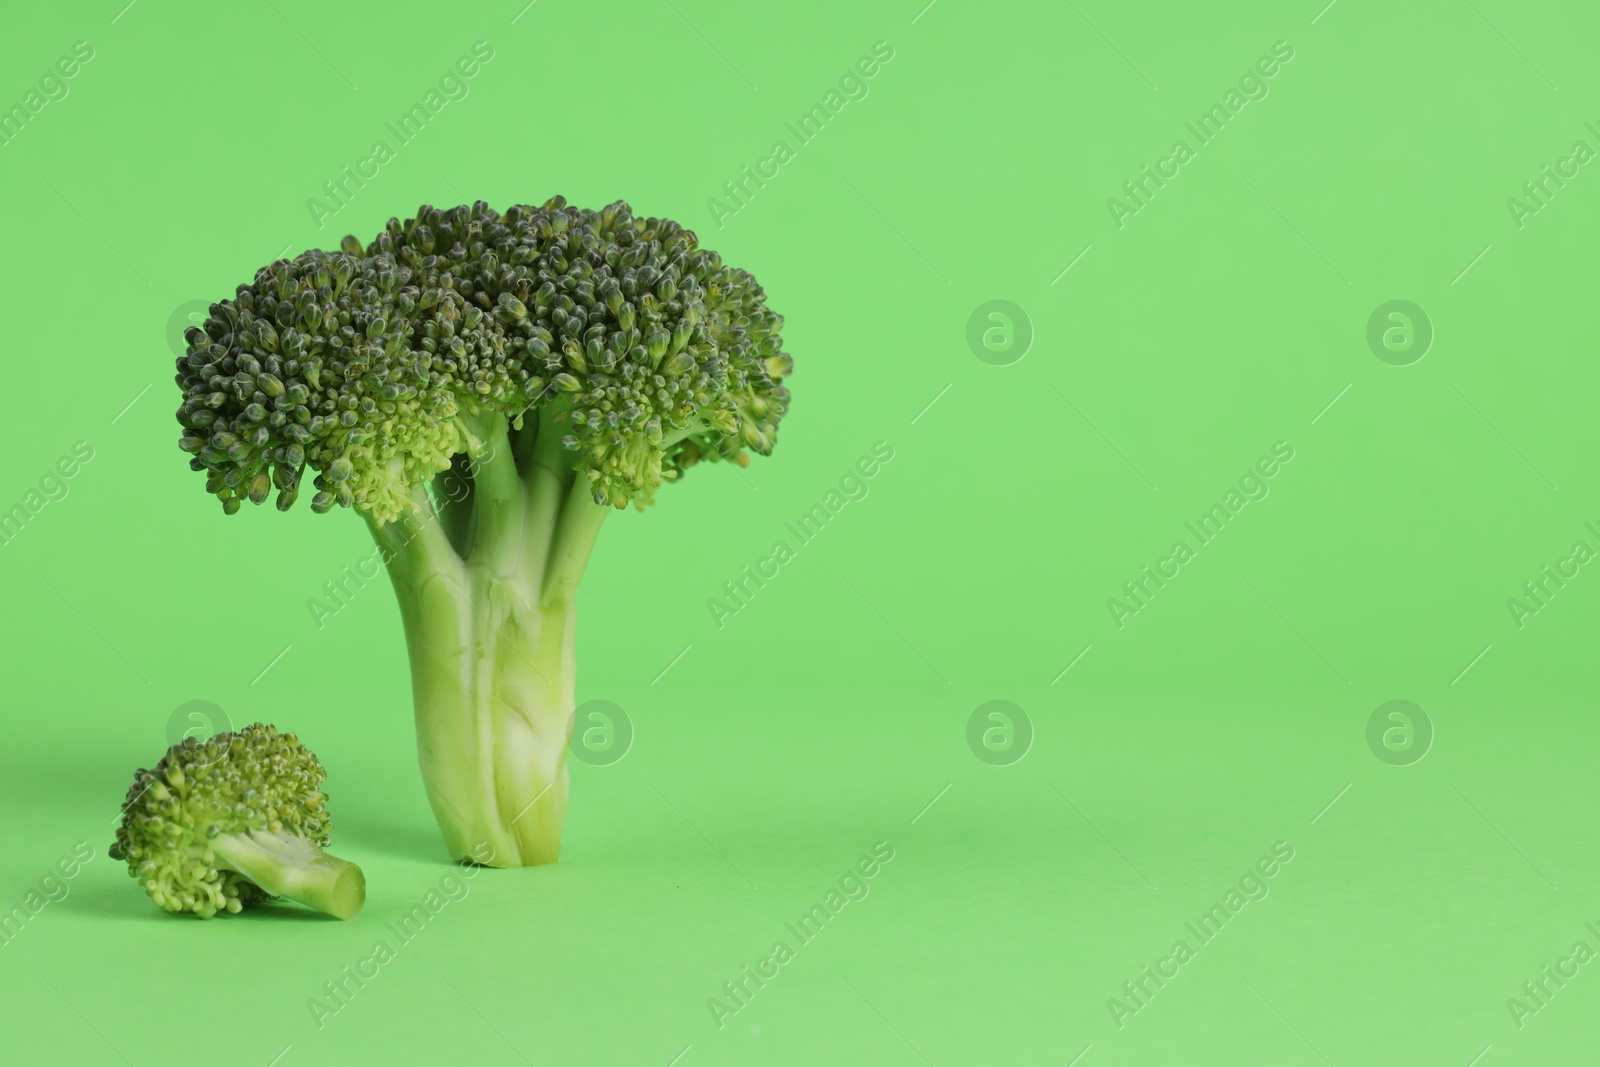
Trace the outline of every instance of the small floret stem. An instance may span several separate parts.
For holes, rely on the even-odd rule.
[[[340,919],[352,919],[360,911],[365,898],[364,876],[358,866],[326,853],[305,838],[286,833],[263,830],[220,835],[207,843],[218,858],[218,866],[235,871],[270,894],[293,900]]]
[[[474,536],[475,506],[470,457],[463,453],[455,455],[451,468],[434,476],[432,498],[441,525],[452,547],[463,557],[470,552]]]
[[[423,487],[419,486],[411,492],[413,510],[401,513],[392,523],[382,524],[374,522],[369,511],[361,510],[386,565],[399,560],[402,564],[402,575],[408,579],[425,580],[436,577],[446,577],[459,584],[464,578],[464,565],[446,533]],[[391,577],[396,573],[391,566]]]
[[[541,606],[557,607],[572,603],[604,520],[613,509],[595,502],[589,480],[581,476],[574,481],[559,519],[540,590]]]
[[[566,425],[551,413],[542,413],[531,455],[523,470],[527,511],[523,559],[524,573],[531,595],[536,597],[542,586],[544,573],[562,506],[577,476],[572,463],[572,455],[561,442]]]
[[[524,494],[510,441],[506,416],[494,411],[466,421],[475,514],[475,533],[468,559],[469,566],[485,568],[497,578],[511,578],[519,571],[523,544],[522,527],[525,516]]]

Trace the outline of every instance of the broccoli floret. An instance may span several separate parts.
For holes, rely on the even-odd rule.
[[[126,860],[131,876],[140,881],[154,903],[172,913],[189,912],[207,918],[284,896],[344,920],[355,917],[365,901],[365,879],[359,867],[324,852],[332,826],[321,784],[326,774],[318,758],[292,734],[258,723],[236,732],[220,732],[204,742],[191,737],[172,747],[154,769],[139,769],[129,790],[111,857]]]
[[[420,761],[430,800],[453,858],[500,867],[555,861],[567,802],[566,750],[573,711],[573,596],[603,521],[612,509],[648,506],[658,488],[703,460],[748,464],[748,453],[770,454],[790,397],[783,381],[793,366],[761,287],[671,220],[635,217],[622,201],[598,211],[574,209],[558,198],[497,213],[484,202],[395,219],[368,245],[347,236],[339,252],[312,251],[267,266],[187,334],[188,350],[178,361],[180,444],[229,515],[276,492],[280,511],[294,505],[309,475],[314,512],[352,507],[366,519],[397,592],[410,653]]]

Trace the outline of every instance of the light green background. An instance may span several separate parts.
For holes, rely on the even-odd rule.
[[[80,39],[95,55],[0,153],[7,388],[0,390],[0,508],[10,508],[81,440],[95,456],[0,554],[7,720],[0,905],[13,906],[80,840],[96,855],[0,953],[0,1027],[10,1061],[146,1065],[205,1055],[236,1063],[735,1064],[1436,1064],[1592,1063],[1600,968],[1587,965],[1519,1030],[1505,1003],[1600,924],[1594,705],[1600,582],[1588,566],[1520,629],[1506,602],[1598,525],[1594,266],[1600,179],[1588,165],[1519,230],[1505,202],[1600,123],[1592,10],[1570,2],[1110,4],[636,2],[354,5],[111,1],[19,7],[0,42],[0,104],[10,107]],[[320,1031],[306,1004],[448,874],[415,767],[402,633],[383,579],[318,630],[306,601],[370,548],[355,518],[253,510],[227,521],[177,451],[167,318],[187,300],[220,298],[279,253],[365,236],[420,204],[540,202],[552,194],[677,218],[765,284],[798,365],[778,451],[745,472],[706,468],[606,529],[581,600],[579,694],[625,707],[638,736],[613,767],[576,766],[563,863],[551,869],[483,873]],[[131,771],[160,757],[171,712],[194,698],[298,731],[329,765],[336,849],[368,872],[368,909],[347,925],[281,908],[203,924],[160,914],[104,851]],[[880,840],[894,862],[721,1031],[705,1005]],[[1280,440],[1295,450],[1270,487],[1120,630],[1106,604]],[[705,605],[880,440],[895,459],[722,630]],[[1122,229],[1106,204],[1280,40],[1294,59]],[[1295,860],[1120,1029],[1107,1004],[1280,840]],[[325,227],[306,206],[480,40],[495,56]],[[882,40],[894,58],[722,228],[707,205]],[[966,748],[967,717],[993,698],[1020,704],[1037,734],[1021,763],[989,767]],[[1366,348],[1367,316],[1393,298],[1423,306],[1437,334],[1420,363],[1391,367]],[[1422,706],[1437,734],[1420,763],[1391,767],[1366,747],[1367,717],[1397,697]],[[1021,362],[993,367],[967,348],[967,317],[993,298],[1023,307],[1036,336]]]

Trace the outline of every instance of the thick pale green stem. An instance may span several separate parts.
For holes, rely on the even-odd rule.
[[[429,799],[453,859],[471,859],[473,848],[509,853],[509,840],[493,831],[484,818],[485,798],[478,770],[481,744],[469,697],[477,691],[475,618],[465,565],[443,533],[426,496],[420,490],[412,496],[416,509],[383,526],[369,521],[394,586],[406,635],[412,677],[419,761]]]
[[[492,777],[495,809],[513,848],[509,855],[474,859],[496,867],[552,863],[558,859],[568,797],[567,747],[574,706],[573,612],[569,608],[548,612],[519,603],[513,610],[504,602],[491,604],[493,623],[484,619],[482,647],[489,651],[480,661],[481,686],[477,695],[480,711],[493,726]]]
[[[452,858],[500,868],[546,863],[558,859],[568,791],[566,753],[574,705],[574,592],[607,509],[593,503],[585,479],[574,478],[551,421],[543,419],[525,471],[520,473],[503,418],[486,415],[467,423],[473,477],[471,550],[464,561],[439,525],[426,496],[415,495],[416,511],[372,532],[384,551],[400,604],[410,652],[420,762],[429,797]]]
[[[341,919],[352,919],[360,912],[365,899],[365,879],[359,867],[324,852],[306,839],[280,832],[261,831],[219,835],[208,844],[219,860],[221,867],[235,871],[270,894],[290,899]]]

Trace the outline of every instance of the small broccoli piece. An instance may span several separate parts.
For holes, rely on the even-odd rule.
[[[670,219],[638,217],[620,200],[598,211],[574,208],[557,196],[539,206],[514,205],[501,214],[483,201],[394,219],[370,243],[346,236],[339,251],[312,250],[270,263],[186,333],[187,351],[178,360],[180,445],[228,515],[273,496],[285,512],[308,490],[315,514],[348,507],[364,517],[395,587],[408,644],[422,778],[452,858],[505,868],[556,861],[569,793],[566,760],[574,709],[575,593],[606,516],[631,504],[642,510],[661,488],[703,462],[749,463],[749,453],[770,455],[791,396],[784,382],[794,368],[762,286]]]
[[[354,918],[365,901],[365,880],[359,866],[324,853],[332,826],[321,784],[326,774],[318,758],[293,735],[259,722],[236,732],[221,732],[203,742],[191,737],[172,747],[154,769],[139,769],[129,790],[111,857],[126,860],[131,876],[140,881],[154,902],[171,913],[189,912],[207,918],[284,896],[341,919]]]

